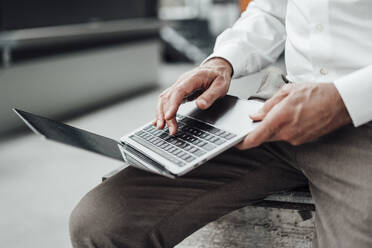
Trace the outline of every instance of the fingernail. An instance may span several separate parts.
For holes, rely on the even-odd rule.
[[[174,131],[174,129],[171,125],[169,128],[169,133],[172,135]]]
[[[251,116],[256,117],[262,116],[263,115],[263,111],[261,110],[259,110],[259,111],[253,114],[251,114]]]
[[[205,107],[207,106],[207,102],[203,99],[199,99],[198,102],[200,106]]]
[[[163,121],[159,120],[157,122],[157,128],[160,128],[162,123],[162,122]]]

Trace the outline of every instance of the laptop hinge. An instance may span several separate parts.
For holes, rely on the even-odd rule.
[[[144,170],[168,177],[173,179],[177,177],[169,171],[163,166],[146,155],[131,145],[123,142],[122,145],[119,145],[119,148],[126,163],[127,163],[131,166]]]

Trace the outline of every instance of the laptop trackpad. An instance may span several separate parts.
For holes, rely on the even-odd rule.
[[[178,112],[179,114],[191,117],[205,122],[217,127],[237,134],[238,133],[245,134],[252,130],[254,126],[252,121],[249,117],[249,115],[255,113],[262,107],[263,103],[258,101],[250,100],[246,100],[240,99],[234,96],[226,95],[226,96],[215,101],[215,103],[209,108],[205,110],[201,110],[196,107],[195,101],[186,103],[181,106]]]

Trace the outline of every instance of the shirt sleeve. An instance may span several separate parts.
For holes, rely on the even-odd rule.
[[[334,83],[340,95],[341,96],[355,127],[362,125],[372,120],[372,65],[363,68],[336,80]]]
[[[214,57],[220,57],[226,59],[233,67],[234,78],[242,77],[257,71],[270,64],[276,61],[284,49],[286,37],[285,22],[285,18],[287,6],[287,0],[253,0],[248,6],[236,23],[231,27],[218,36],[215,44],[214,51],[205,61]]]

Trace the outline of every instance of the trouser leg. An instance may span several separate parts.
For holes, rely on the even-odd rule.
[[[180,178],[173,180],[132,168],[128,168],[101,184],[86,195],[72,213],[70,224],[71,239],[74,247],[172,247],[192,233],[208,223],[234,210],[238,209],[263,198],[269,194],[306,185],[307,180],[300,171],[291,167],[295,165],[293,147],[283,143],[273,143],[245,151],[239,151],[234,148],[229,150]]]
[[[297,158],[298,162],[304,173],[308,178],[310,183],[310,187],[316,206],[316,238],[313,243],[313,247],[324,248],[335,247],[340,248],[344,247],[363,248],[372,247],[372,127],[367,125],[363,126],[359,128],[355,128],[350,125],[342,128],[316,141],[298,147]]]

